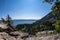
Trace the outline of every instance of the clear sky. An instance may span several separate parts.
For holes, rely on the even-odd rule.
[[[43,3],[43,0],[0,0],[0,18],[4,17],[4,18],[9,14],[12,18],[13,19],[40,19],[46,15],[51,11],[51,4],[45,3]]]

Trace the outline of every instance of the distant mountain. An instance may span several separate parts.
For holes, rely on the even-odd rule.
[[[47,21],[51,23],[57,22],[56,21],[57,19],[56,18],[57,16],[56,15],[54,16],[51,11],[50,13],[49,13],[45,16],[39,20],[34,23],[35,24],[39,24],[43,23]]]
[[[35,28],[35,30],[39,31],[43,31],[47,29],[48,27],[48,30],[54,30],[54,27],[51,25],[57,21],[57,15],[53,15],[51,11],[50,13],[45,16],[39,20],[37,20],[37,21],[33,23],[33,28]]]
[[[22,20],[13,20],[13,25],[15,26],[19,24],[32,24],[38,20],[29,19],[31,20],[24,20],[20,19]]]

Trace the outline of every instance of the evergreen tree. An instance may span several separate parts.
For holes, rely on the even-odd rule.
[[[1,20],[5,25],[6,21],[4,18],[1,18]]]
[[[12,20],[10,16],[8,15],[6,18],[6,22],[11,25],[12,24]]]
[[[45,0],[45,2],[52,3],[53,4],[52,9],[52,13],[55,15],[57,15],[57,20],[53,25],[55,26],[55,30],[60,33],[60,0]]]

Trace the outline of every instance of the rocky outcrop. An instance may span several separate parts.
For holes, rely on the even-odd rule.
[[[4,32],[0,32],[0,40],[23,40],[23,39],[28,37],[25,37],[29,35],[26,33],[25,33],[18,31],[14,31],[16,32],[12,32],[8,34],[9,33]]]
[[[9,34],[5,32],[0,32],[0,40],[60,40],[60,34],[53,35],[47,36],[37,36],[39,35],[35,36],[30,36],[26,33],[19,31],[14,31],[16,32],[12,32]]]
[[[4,32],[0,32],[0,40],[15,40],[17,39]]]
[[[40,36],[34,37],[29,37],[25,40],[60,40],[60,34],[58,34],[56,35],[46,36],[38,37]]]

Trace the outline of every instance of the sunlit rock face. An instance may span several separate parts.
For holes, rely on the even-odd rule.
[[[7,24],[0,23],[0,28],[7,29],[8,28]]]
[[[5,32],[9,32],[7,33],[14,31],[15,31],[15,27],[13,25],[6,23],[0,22],[0,32],[2,31]]]

